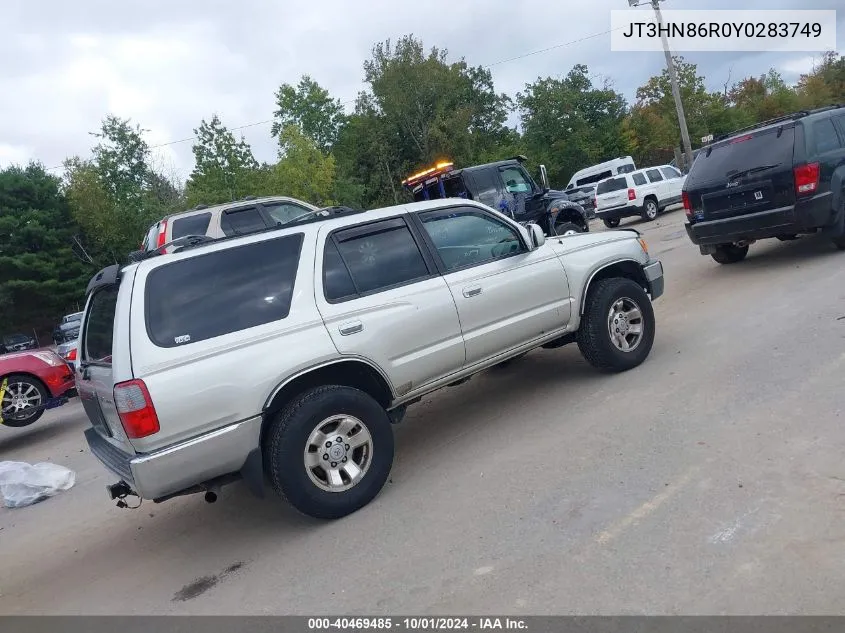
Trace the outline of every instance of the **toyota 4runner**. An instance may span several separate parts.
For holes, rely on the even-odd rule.
[[[363,212],[351,210],[249,235],[187,243],[173,252],[102,270],[88,284],[76,383],[91,426],[85,433],[91,452],[120,479],[107,490],[125,508],[127,494],[158,501],[198,491],[214,502],[221,485],[241,477],[252,492],[263,497],[266,482],[297,509],[315,517],[338,518],[357,510],[376,496],[389,476],[394,452],[391,424],[401,420],[407,406],[436,389],[459,384],[478,372],[539,347],[554,348],[575,341],[590,364],[610,372],[632,369],[647,359],[656,331],[651,302],[663,293],[663,270],[634,230],[547,238],[537,225],[524,226],[475,201],[445,199]]]

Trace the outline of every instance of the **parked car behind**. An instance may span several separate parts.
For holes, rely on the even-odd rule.
[[[155,250],[179,238],[196,235],[218,238],[246,234],[281,225],[316,211],[318,207],[298,199],[282,196],[259,197],[249,196],[242,200],[213,206],[199,205],[193,209],[166,217],[150,227],[142,243],[141,251]],[[172,252],[172,247],[164,250]]]
[[[74,340],[78,337],[81,318],[83,313],[79,312],[64,316],[53,332],[53,340],[56,345],[60,344],[64,342]]]
[[[32,349],[36,349],[38,346],[37,340],[32,336],[18,333],[16,334],[10,334],[3,336],[0,340],[0,353],[6,353],[22,351]]]
[[[89,283],[77,375],[80,398],[92,426],[84,432],[91,451],[119,480],[108,488],[112,500],[132,494],[158,501],[198,491],[214,502],[220,486],[240,477],[255,494],[263,495],[265,482],[302,512],[320,518],[339,518],[361,508],[376,496],[390,473],[394,451],[391,423],[401,421],[407,407],[437,389],[461,384],[479,372],[539,347],[556,348],[574,342],[591,365],[604,372],[622,372],[642,364],[650,352],[657,328],[651,302],[663,293],[663,269],[635,230],[545,237],[539,224],[522,224],[480,203],[453,197],[362,212],[347,210],[296,226],[182,247],[179,253],[154,255],[126,266],[102,269]]]
[[[42,416],[45,409],[63,404],[66,398],[75,395],[75,386],[74,377],[68,365],[56,354],[48,350],[39,350],[14,353],[0,356],[0,424],[10,427],[22,427],[32,424]]]
[[[610,228],[618,226],[623,217],[639,216],[648,221],[653,221],[660,212],[673,205],[682,203],[682,189],[686,177],[677,169],[669,165],[661,165],[642,169],[601,181],[596,185],[596,217],[602,219],[605,225]]]
[[[744,129],[716,141],[699,154],[687,178],[684,190],[684,204],[687,217],[686,231],[691,241],[700,247],[701,255],[709,255],[720,264],[737,263],[745,258],[752,242],[764,239],[793,240],[800,235],[821,232],[827,234],[838,249],[845,249],[845,106],[834,106],[811,111],[799,112]]]

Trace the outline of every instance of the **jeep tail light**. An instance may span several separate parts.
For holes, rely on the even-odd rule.
[[[147,388],[144,382],[136,379],[117,384],[114,388],[114,401],[123,427],[128,437],[134,439],[142,438],[157,433],[160,429],[159,421]]]
[[[629,189],[628,190],[628,200],[631,201],[636,199],[636,193],[635,189],[631,188]]]
[[[810,194],[816,192],[819,183],[820,175],[820,166],[818,162],[794,167],[794,176],[796,191],[798,195]]]
[[[692,208],[690,199],[687,191],[682,191],[682,200],[685,213],[688,217],[692,217]]]
[[[167,227],[167,219],[162,220],[159,226],[159,231],[157,243],[157,248],[161,248],[165,244]]]

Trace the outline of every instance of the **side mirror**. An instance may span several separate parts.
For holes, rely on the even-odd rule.
[[[550,188],[547,172],[545,165],[541,164],[539,167],[540,173],[541,186],[542,186],[545,192],[549,192]]]
[[[545,235],[543,231],[540,226],[536,224],[531,223],[527,225],[530,236],[532,245],[535,249],[541,247],[545,242]]]

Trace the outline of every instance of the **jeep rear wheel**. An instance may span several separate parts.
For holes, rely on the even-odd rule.
[[[655,337],[655,317],[649,297],[638,283],[626,278],[611,278],[598,281],[590,289],[581,324],[577,333],[578,346],[585,359],[600,371],[619,372],[631,369],[641,364],[649,355]]]
[[[651,221],[655,220],[657,216],[659,211],[657,203],[654,199],[650,198],[645,200],[642,214],[642,218],[646,221]]]
[[[614,218],[610,219],[604,219],[603,222],[607,228],[615,228],[619,226],[621,221],[620,218]]]
[[[352,513],[369,503],[382,490],[391,469],[394,455],[394,442],[389,414],[368,394],[350,387],[331,385],[309,390],[295,398],[270,424],[264,442],[264,461],[268,476],[276,492],[302,513],[316,518],[337,519]]]
[[[711,256],[715,261],[721,264],[730,264],[742,261],[746,256],[749,250],[749,245],[741,246],[741,247],[734,244],[726,244],[717,246]]]
[[[562,221],[554,225],[554,231],[556,236],[569,236],[584,232],[581,227],[572,222],[566,221]]]

